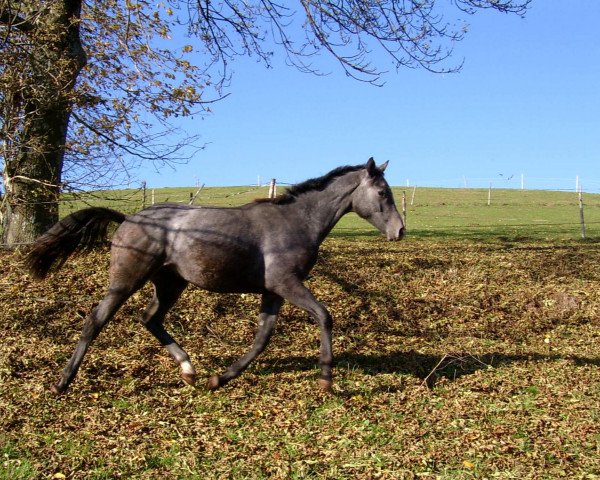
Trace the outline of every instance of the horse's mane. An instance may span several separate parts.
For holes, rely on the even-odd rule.
[[[360,170],[366,167],[363,165],[357,165],[355,166],[345,166],[339,167],[320,177],[314,178],[292,186],[286,189],[286,191],[277,197],[270,199],[258,199],[257,202],[268,202],[281,205],[293,203],[300,195],[313,191],[322,191],[335,179],[348,173]]]

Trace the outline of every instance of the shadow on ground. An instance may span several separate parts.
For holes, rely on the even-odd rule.
[[[592,358],[578,356],[531,353],[532,354],[506,354],[496,352],[475,356],[466,352],[442,355],[425,354],[412,350],[379,355],[363,354],[348,352],[342,353],[336,357],[336,365],[340,367],[346,367],[355,371],[359,371],[366,375],[392,374],[401,374],[413,376],[423,381],[429,388],[433,388],[442,379],[453,381],[481,370],[500,367],[516,363],[569,361],[578,366],[592,365],[600,367],[600,357]],[[274,358],[262,360],[261,365],[257,373],[277,373],[306,370],[313,370],[317,368],[317,359],[291,356],[282,359]],[[394,390],[386,386],[385,391]],[[402,388],[399,384],[398,389]]]

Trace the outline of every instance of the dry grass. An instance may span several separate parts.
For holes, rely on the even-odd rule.
[[[286,305],[270,347],[244,375],[216,393],[184,386],[166,352],[134,320],[150,297],[147,289],[132,298],[94,344],[68,394],[57,398],[47,390],[73,350],[83,319],[106,286],[107,252],[99,252],[75,259],[46,283],[34,283],[21,268],[17,256],[2,251],[0,379],[0,478],[180,478],[293,478],[590,479],[600,478],[600,257],[597,244],[576,242],[473,242],[466,240],[413,239],[392,245],[377,239],[337,239],[327,240],[309,285],[335,316],[334,347],[337,363],[334,393],[322,395],[317,388],[318,330],[303,312]],[[214,295],[190,288],[167,319],[168,328],[189,352],[201,376],[216,373],[250,347],[259,300],[254,296]]]

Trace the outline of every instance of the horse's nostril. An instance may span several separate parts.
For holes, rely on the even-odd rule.
[[[396,232],[398,233],[394,234],[388,235],[388,240],[392,241],[396,241],[402,239],[405,234],[405,229],[406,228],[402,227]]]

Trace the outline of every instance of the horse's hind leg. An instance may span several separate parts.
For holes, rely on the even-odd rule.
[[[97,336],[105,325],[132,294],[142,287],[153,271],[159,258],[156,254],[151,254],[149,248],[145,253],[141,250],[117,245],[115,241],[117,235],[113,239],[113,246],[111,250],[110,271],[110,282],[108,292],[102,300],[85,320],[80,339],[70,359],[62,373],[61,380],[52,388],[57,394],[65,391],[75,376],[90,344]]]
[[[223,375],[219,376],[215,375],[208,379],[207,386],[210,390],[214,390],[224,385],[241,374],[248,366],[265,348],[269,341],[280,309],[283,302],[282,298],[273,294],[264,294],[262,300],[258,328],[252,349],[229,367]]]
[[[160,270],[150,279],[154,285],[154,295],[152,300],[142,316],[141,320],[144,325],[158,340],[167,350],[172,357],[180,366],[182,371],[181,376],[184,381],[190,385],[194,385],[196,380],[196,373],[188,355],[177,343],[165,329],[162,323],[165,316],[169,309],[173,306],[187,286],[187,282],[175,273],[167,270]]]
[[[59,382],[51,388],[56,393],[61,393],[66,390],[76,375],[85,354],[90,344],[97,336],[109,320],[113,317],[116,312],[135,290],[130,288],[110,288],[108,292],[103,299],[92,311],[85,320],[82,332],[77,345],[71,357],[63,371]]]

